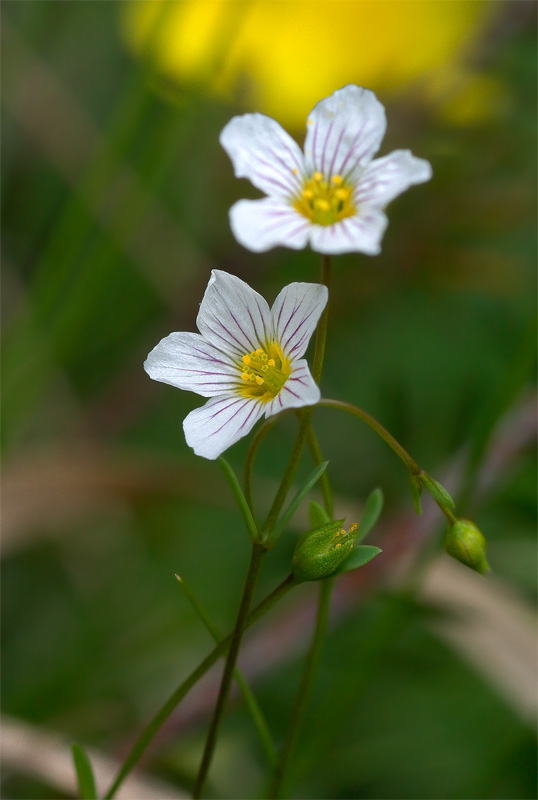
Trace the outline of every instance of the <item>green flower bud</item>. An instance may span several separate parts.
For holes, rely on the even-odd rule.
[[[352,525],[348,533],[341,527],[343,520],[338,520],[327,524],[316,530],[307,532],[299,539],[294,552],[292,563],[292,572],[297,581],[308,581],[317,580],[331,576],[344,560],[350,555],[357,537],[357,524]]]
[[[447,553],[462,563],[468,566],[481,574],[490,569],[486,559],[486,540],[477,527],[472,521],[464,519],[459,519],[447,529],[444,539],[444,546]]]

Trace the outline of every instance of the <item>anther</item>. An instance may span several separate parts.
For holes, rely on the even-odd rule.
[[[251,363],[251,356],[247,354],[243,355],[242,359],[245,364],[248,365]]]
[[[244,381],[248,381],[250,376],[249,375],[247,372],[243,372],[242,374],[241,372],[241,377]]]
[[[271,359],[268,360],[268,366],[273,367],[275,367],[275,360],[271,358]]]
[[[331,179],[334,184],[338,186],[342,184],[343,182],[343,177],[338,174],[334,175],[333,175]]]
[[[312,199],[313,195],[314,197],[314,193],[313,191],[309,189],[304,189],[306,190],[303,190],[302,194],[305,199]]]
[[[321,172],[317,171],[316,170],[313,175],[314,180],[318,182],[322,180],[323,179],[323,175]]]
[[[257,350],[256,348],[255,355],[257,356],[261,356],[263,352],[264,351],[260,348],[258,348]]]
[[[317,198],[314,202],[314,206],[321,211],[326,211],[330,210],[330,203],[326,200],[322,198]]]
[[[338,189],[334,192],[334,196],[338,199],[343,201],[347,199],[349,196],[349,190],[345,189]]]
[[[268,365],[266,364],[264,364],[261,368],[263,372],[267,372],[268,370]]]
[[[264,382],[264,379],[260,376],[256,376],[255,379],[256,383],[261,386]]]

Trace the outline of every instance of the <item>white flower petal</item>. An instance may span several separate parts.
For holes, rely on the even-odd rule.
[[[151,378],[171,385],[181,389],[195,392],[204,397],[219,395],[234,391],[240,382],[237,366],[229,356],[204,339],[200,334],[188,332],[171,333],[160,342],[149,354],[143,367]]]
[[[244,354],[249,353],[261,346],[269,339],[272,330],[270,310],[266,300],[239,278],[220,270],[213,270],[201,304],[197,320],[199,330],[207,340],[239,362]]]
[[[221,132],[220,141],[232,161],[236,177],[246,177],[258,188],[270,196],[288,198],[296,194],[302,183],[301,176],[304,170],[303,163],[303,155],[298,145],[275,120],[260,113],[255,113],[233,118]]]
[[[413,156],[409,150],[398,150],[382,158],[374,160],[364,170],[358,179],[358,184],[354,194],[354,199],[358,206],[365,203],[372,206],[383,208],[393,199],[412,185],[424,182],[430,179],[432,175],[432,170],[428,161]]]
[[[254,252],[263,252],[276,246],[281,245],[294,249],[301,249],[306,246],[311,222],[297,211],[290,205],[281,200],[270,198],[266,198],[258,200],[240,200],[230,210],[230,223],[234,235],[240,244]]]
[[[380,251],[380,243],[384,232],[388,224],[388,220],[384,213],[378,209],[365,207],[354,216],[342,220],[334,225],[326,226],[313,225],[310,234],[310,242],[313,250],[324,254],[337,254],[349,252],[360,252],[370,255],[377,255]]]
[[[265,414],[266,418],[279,412],[287,408],[297,408],[316,404],[320,398],[320,391],[311,374],[306,359],[299,359],[293,363],[292,371],[286,382],[277,396],[265,406]]]
[[[224,451],[248,433],[263,414],[264,410],[263,404],[253,399],[234,396],[236,397],[214,397],[207,401],[205,405],[191,412],[184,420],[183,427],[187,443],[194,450],[195,454],[211,460],[218,458]]]
[[[271,310],[273,320],[275,337],[286,356],[291,359],[299,358],[305,353],[306,349],[328,299],[328,292],[327,287],[320,284],[300,283],[292,283],[283,289],[276,299]]]
[[[319,102],[309,115],[305,143],[305,164],[309,174],[319,170],[327,179],[336,174],[346,177],[355,171],[356,166],[366,164],[378,150],[386,130],[386,120],[384,108],[372,92],[354,85],[348,85]]]

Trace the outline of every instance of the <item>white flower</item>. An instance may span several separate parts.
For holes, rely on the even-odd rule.
[[[143,367],[151,378],[210,398],[206,404],[190,413],[183,422],[186,440],[196,454],[214,460],[229,447],[249,432],[262,416],[268,417],[285,409],[315,404],[321,396],[303,356],[327,301],[328,291],[324,285],[305,283],[293,283],[282,289],[270,310],[266,300],[237,277],[220,270],[213,270],[197,318],[199,333],[185,332],[173,333],[161,341],[149,355]]]
[[[354,85],[348,85],[318,103],[308,117],[304,153],[274,119],[258,113],[233,118],[222,131],[220,141],[233,163],[236,177],[246,177],[268,196],[262,200],[240,200],[230,210],[230,223],[235,237],[246,248],[258,252],[280,245],[300,250],[309,243],[313,250],[326,254],[357,251],[373,255],[380,253],[380,242],[388,221],[383,211],[387,204],[411,185],[427,181],[432,175],[429,162],[413,156],[409,150],[398,150],[380,159],[372,160],[380,145],[386,130],[385,110],[372,92]]]

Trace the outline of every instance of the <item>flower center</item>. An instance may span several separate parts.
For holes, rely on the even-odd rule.
[[[356,211],[352,198],[353,190],[339,174],[333,175],[329,181],[325,180],[323,173],[316,172],[305,181],[301,194],[294,200],[293,205],[296,210],[316,224],[327,226],[346,218],[355,215]]]
[[[244,383],[241,387],[242,394],[247,397],[262,399],[264,402],[268,402],[278,395],[291,372],[291,366],[277,343],[267,344],[265,349],[259,348],[251,353],[242,356],[242,363],[238,366],[241,370],[241,378]]]

